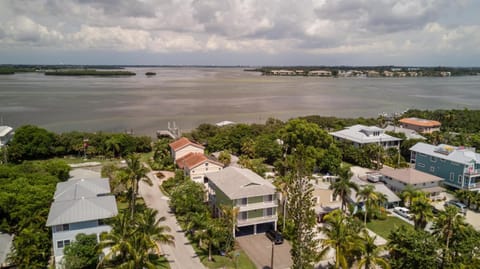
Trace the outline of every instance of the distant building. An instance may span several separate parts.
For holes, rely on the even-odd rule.
[[[392,208],[399,205],[399,204],[401,200],[394,192],[383,183],[375,183],[367,182],[355,177],[352,177],[350,181],[354,182],[361,188],[364,186],[369,185],[373,186],[376,192],[378,192],[384,195],[387,199],[386,204],[382,205],[386,208]],[[349,201],[355,204],[357,204],[362,201],[357,197],[357,192],[354,190],[352,190],[350,195],[349,196]]]
[[[433,200],[437,200],[443,198],[442,193],[446,190],[439,185],[443,182],[443,179],[437,176],[422,172],[418,170],[412,168],[408,168],[396,169],[386,166],[385,166],[377,172],[382,175],[380,180],[386,184],[391,190],[398,193],[403,191],[407,186],[411,186],[415,189],[423,191],[429,198]]]
[[[194,152],[203,154],[204,152],[204,147],[201,145],[193,142],[188,139],[188,138],[183,137],[179,139],[169,144],[169,145],[171,149],[171,154],[172,158],[176,164],[176,161],[189,153]]]
[[[313,71],[309,71],[308,74],[310,76],[318,76],[327,77],[332,76],[332,72],[331,71],[323,70],[311,70]]]
[[[398,138],[385,134],[384,130],[376,126],[354,125],[343,130],[335,132],[330,133],[334,138],[335,140],[342,141],[351,142],[356,147],[360,147],[369,144],[377,144],[381,146],[385,149],[392,148],[399,148],[400,142],[402,139]]]
[[[277,211],[278,204],[277,201],[276,188],[269,182],[250,170],[236,167],[228,167],[218,172],[205,174],[208,179],[209,189],[209,201],[214,211],[215,215],[220,215],[222,206],[238,208],[239,212],[236,221],[236,228],[234,232],[235,236],[254,234],[266,232],[270,228],[276,229],[278,220]]]
[[[401,133],[405,135],[406,139],[418,139],[425,140],[426,138],[417,133],[415,130],[405,128],[391,125],[389,125],[383,129],[386,131],[398,133]]]
[[[296,75],[296,72],[292,70],[286,70],[280,69],[282,70],[272,70],[269,72],[271,75],[288,76],[292,75]]]
[[[8,126],[0,126],[0,148],[6,145],[12,138],[14,134],[13,128]]]
[[[55,259],[56,268],[61,268],[61,261],[63,258],[63,251],[65,247],[75,240],[76,235],[82,233],[87,234],[96,234],[98,242],[101,233],[110,231],[111,227],[105,224],[105,220],[116,216],[118,213],[115,196],[110,195],[110,188],[108,179],[99,178],[91,179],[85,179],[74,179],[64,182],[58,183],[56,189],[53,202],[50,209],[46,225],[48,227],[52,227],[53,252]]]
[[[205,175],[208,173],[215,172],[219,171],[223,169],[223,164],[215,160],[206,157],[203,153],[199,153],[191,152],[178,159],[177,160],[177,164],[179,168],[184,170],[185,175],[189,176],[192,180],[198,183],[206,183],[205,179]]]
[[[315,205],[314,204],[316,214],[318,219],[318,221],[322,221],[323,217],[330,212],[336,209],[340,208],[341,204],[340,198],[333,195],[333,191],[330,187],[330,183],[325,182],[317,180],[312,181],[313,190],[312,194]]]
[[[399,120],[399,122],[403,128],[414,130],[419,133],[431,133],[435,131],[439,131],[440,129],[441,123],[437,121],[412,117],[410,118],[404,118]]]
[[[220,121],[222,122],[218,122],[215,124],[217,127],[221,127],[230,125],[234,125],[237,123],[230,121]]]
[[[380,73],[379,72],[374,70],[371,70],[367,72],[367,76],[370,77],[379,77],[380,75]]]
[[[420,142],[410,148],[411,154],[411,161],[417,170],[437,176],[444,179],[443,183],[454,188],[480,191],[480,154],[476,153],[474,148],[456,147],[443,144],[436,146]]]

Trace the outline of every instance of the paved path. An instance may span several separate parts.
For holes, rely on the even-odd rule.
[[[260,234],[244,236],[237,237],[236,240],[240,246],[246,253],[258,268],[264,269],[266,268],[270,268],[271,262],[272,246],[272,242],[268,239],[264,233]],[[293,262],[292,261],[290,253],[291,247],[289,242],[285,240],[283,244],[277,245],[274,246],[274,269],[287,269],[291,267]]]
[[[174,246],[166,245],[161,244],[161,248],[169,262],[172,269],[197,268],[205,268],[196,254],[179,226],[175,217],[170,211],[168,204],[168,198],[159,189],[160,180],[156,177],[154,172],[151,172],[146,175],[152,180],[153,186],[147,186],[149,185],[141,181],[139,188],[140,193],[144,199],[147,206],[155,209],[159,212],[159,216],[165,216],[166,220],[161,224],[170,227],[171,231],[170,233],[174,236],[175,244]],[[166,178],[173,176],[173,173],[169,172],[163,172]]]

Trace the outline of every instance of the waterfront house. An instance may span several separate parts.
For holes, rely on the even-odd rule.
[[[214,215],[220,215],[222,206],[238,208],[238,213],[236,223],[235,236],[262,233],[271,228],[276,229],[278,216],[277,215],[277,209],[278,205],[277,201],[276,188],[268,181],[264,179],[249,169],[234,167],[228,167],[220,171],[213,173],[209,173],[205,175],[208,179],[209,191],[209,201],[214,211]]]
[[[53,202],[50,209],[47,221],[46,226],[52,228],[53,253],[55,258],[56,268],[61,268],[61,261],[63,257],[63,251],[65,247],[75,240],[76,235],[81,233],[88,234],[96,234],[98,240],[101,233],[110,231],[111,227],[105,224],[105,220],[116,216],[118,212],[115,197],[110,194],[110,188],[108,179],[100,178],[82,179],[74,179],[64,182],[58,183],[56,189]]]
[[[223,164],[217,161],[207,157],[203,153],[191,152],[186,155],[182,157],[177,160],[177,164],[179,168],[184,170],[185,175],[190,177],[194,181],[198,183],[206,183],[205,174],[219,171],[223,169]]]
[[[409,117],[411,118],[403,118],[399,120],[400,125],[404,128],[413,130],[419,133],[431,133],[435,131],[439,131],[440,129],[441,123],[437,121],[418,118],[414,117]]]
[[[431,174],[425,173],[415,169],[411,168],[406,168],[396,169],[386,166],[382,166],[384,167],[377,172],[381,175],[380,181],[384,182],[391,190],[397,193],[402,192],[408,185],[415,189],[422,191],[432,200],[438,200],[444,198],[443,193],[446,190],[439,185],[443,182],[443,179],[437,176]]]
[[[313,71],[309,71],[308,74],[310,76],[317,76],[328,77],[332,76],[332,72],[331,71],[323,70],[311,70]]]
[[[392,125],[389,125],[383,129],[386,131],[398,133],[402,133],[405,135],[406,139],[418,139],[423,140],[427,139],[423,136],[419,134],[414,130],[401,127]]]
[[[444,179],[443,184],[459,189],[480,190],[480,154],[476,153],[474,148],[458,147],[442,144],[437,146],[420,142],[410,148],[411,154],[411,163],[414,164],[415,169],[427,173],[437,176]]]
[[[177,160],[190,153],[194,152],[204,154],[204,147],[201,145],[193,142],[188,139],[188,138],[183,137],[179,139],[169,144],[169,145],[171,149],[171,156],[176,164]]]
[[[398,138],[385,134],[384,130],[378,127],[374,126],[367,126],[358,124],[339,131],[329,133],[338,141],[343,141],[352,143],[356,147],[360,147],[369,144],[377,144],[381,146],[385,149],[391,148],[395,148],[399,149],[400,142],[402,139]]]
[[[8,126],[0,126],[0,148],[6,145],[12,138],[14,134],[13,128]]]

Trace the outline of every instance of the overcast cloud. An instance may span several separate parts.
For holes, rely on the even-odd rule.
[[[480,66],[480,1],[476,0],[298,0],[294,1],[278,0],[261,1],[255,0],[108,0],[101,1],[86,0],[0,0],[0,63],[87,64],[159,64],[254,65],[423,65]]]

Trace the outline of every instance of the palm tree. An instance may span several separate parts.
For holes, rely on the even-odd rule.
[[[413,198],[418,196],[420,192],[411,185],[407,185],[400,195],[402,199],[405,206],[410,206],[412,203]]]
[[[138,186],[140,181],[144,181],[151,186],[153,185],[152,181],[146,176],[148,169],[144,166],[140,160],[140,155],[136,154],[130,154],[126,159],[127,166],[125,170],[128,176],[130,183],[130,195],[131,193],[130,202],[131,218],[132,220],[135,212],[136,202],[136,198],[138,194]]]
[[[224,224],[228,230],[229,231],[226,240],[225,248],[225,252],[228,252],[231,247],[234,240],[235,233],[237,221],[238,216],[240,208],[239,207],[221,206],[221,211],[222,219]]]
[[[443,250],[441,268],[443,268],[449,264],[451,258],[449,248],[451,240],[455,233],[461,233],[465,230],[468,225],[466,224],[465,219],[459,212],[458,208],[454,206],[446,206],[445,211],[441,211],[435,221],[433,225],[433,233],[438,239],[442,241],[444,246]]]
[[[383,246],[377,246],[375,243],[377,236],[371,237],[366,230],[362,230],[362,236],[363,244],[361,245],[361,249],[362,257],[358,263],[358,268],[362,268],[367,269],[380,267],[385,269],[389,269],[390,265],[387,260],[381,257],[381,252],[385,250]]]
[[[288,186],[289,188],[288,179],[285,177],[277,177],[274,181],[273,183],[278,191],[280,192],[282,196],[283,220],[283,224],[282,231],[285,231],[286,217],[286,211],[288,200]]]
[[[330,185],[330,189],[334,190],[333,191],[333,196],[337,197],[337,196],[341,198],[342,202],[342,204],[341,208],[344,213],[346,209],[346,207],[347,199],[351,193],[352,188],[353,189],[357,191],[359,190],[358,185],[354,182],[350,181],[350,177],[351,178],[353,174],[352,173],[348,167],[343,167],[339,169],[339,178],[335,182]]]
[[[208,218],[207,220],[205,229],[196,232],[196,237],[203,243],[207,245],[208,251],[208,260],[211,261],[213,260],[212,255],[212,248],[218,248],[222,240],[222,237],[224,233],[224,228],[222,224],[219,219]]]
[[[149,249],[157,249],[159,252],[158,243],[174,245],[174,237],[167,233],[171,229],[167,226],[161,225],[159,224],[167,219],[164,216],[157,219],[158,211],[150,208],[148,208],[141,213],[142,214],[137,215],[135,233],[139,235],[142,239],[145,245]]]
[[[109,265],[123,262],[128,259],[128,253],[130,253],[134,247],[131,243],[130,239],[133,234],[133,231],[130,227],[127,216],[126,214],[119,214],[112,219],[110,224],[112,228],[110,232],[101,234],[99,243],[98,248],[100,251],[106,248],[110,248],[110,250],[100,261],[97,267],[102,268],[108,267]]]
[[[413,217],[414,225],[415,229],[419,229],[424,230],[428,222],[434,218],[432,207],[429,200],[423,192],[419,192],[421,193],[416,197],[414,197],[411,203],[410,207],[410,211],[413,215]]]
[[[364,224],[366,227],[367,215],[367,211],[370,211],[379,199],[378,193],[375,190],[374,186],[372,185],[365,185],[362,189],[358,191],[356,197],[359,198],[364,201],[365,208],[364,213]]]
[[[325,225],[318,229],[325,235],[325,238],[320,240],[321,244],[323,248],[320,253],[320,256],[324,256],[332,248],[335,252],[335,263],[334,268],[349,268],[348,262],[351,257],[350,253],[355,250],[360,248],[360,241],[358,237],[358,230],[355,229],[356,225],[354,224],[352,219],[339,210],[334,210],[324,217]]]

